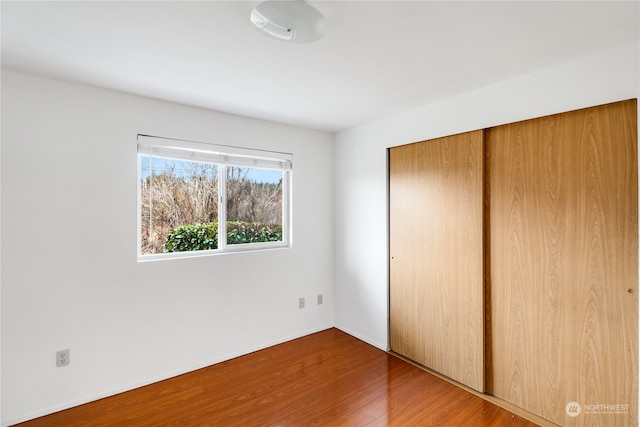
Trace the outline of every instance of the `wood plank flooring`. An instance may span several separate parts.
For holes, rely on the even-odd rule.
[[[20,424],[21,427],[92,426],[308,426],[457,426],[528,427],[536,425],[390,354],[380,350],[336,329],[323,331],[170,379],[137,389]]]

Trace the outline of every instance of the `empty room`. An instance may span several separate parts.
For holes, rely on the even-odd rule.
[[[637,99],[640,94],[640,2],[634,1],[1,1],[0,257],[0,426],[97,426],[638,426],[638,198]]]

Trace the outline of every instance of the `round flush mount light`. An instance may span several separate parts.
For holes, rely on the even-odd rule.
[[[252,10],[250,17],[251,21],[264,35],[277,40],[288,42],[306,43],[315,41],[322,37],[326,29],[326,23],[322,14],[316,9],[302,0],[266,0],[261,3]]]

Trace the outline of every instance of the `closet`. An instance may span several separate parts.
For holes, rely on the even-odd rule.
[[[636,426],[638,421],[638,252],[637,109],[635,99],[412,144],[389,149],[390,349],[477,391],[489,394],[561,426]]]

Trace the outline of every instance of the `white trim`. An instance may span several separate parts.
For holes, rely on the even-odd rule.
[[[219,249],[194,251],[177,252],[143,255],[138,256],[137,262],[147,262],[164,260],[177,259],[193,258],[209,256],[258,251],[268,249],[272,250],[279,249],[287,249],[292,246],[280,241],[276,242],[266,242],[250,243],[227,245],[224,250]]]
[[[292,196],[293,192],[292,181],[292,175],[291,170],[283,171],[283,195],[282,218],[282,242],[288,247],[292,247],[292,232],[293,228],[292,221],[293,216],[292,213]]]
[[[138,143],[138,152],[149,156],[160,157],[182,160],[250,167],[264,169],[292,170],[292,154],[279,152],[212,144],[144,135],[137,135]]]
[[[136,232],[137,250],[136,248],[137,259],[139,260],[142,254],[141,253],[142,238],[141,234],[142,226],[141,222],[142,212],[142,206],[141,199],[142,195],[141,186],[141,166],[140,156],[138,153],[137,158],[137,179],[136,183],[137,189],[137,195],[136,199],[137,209],[137,223]]]
[[[219,166],[218,178],[218,251],[225,251],[227,247],[226,235],[227,236],[226,212],[227,208],[227,166],[223,164]],[[224,236],[223,239],[219,237]]]

